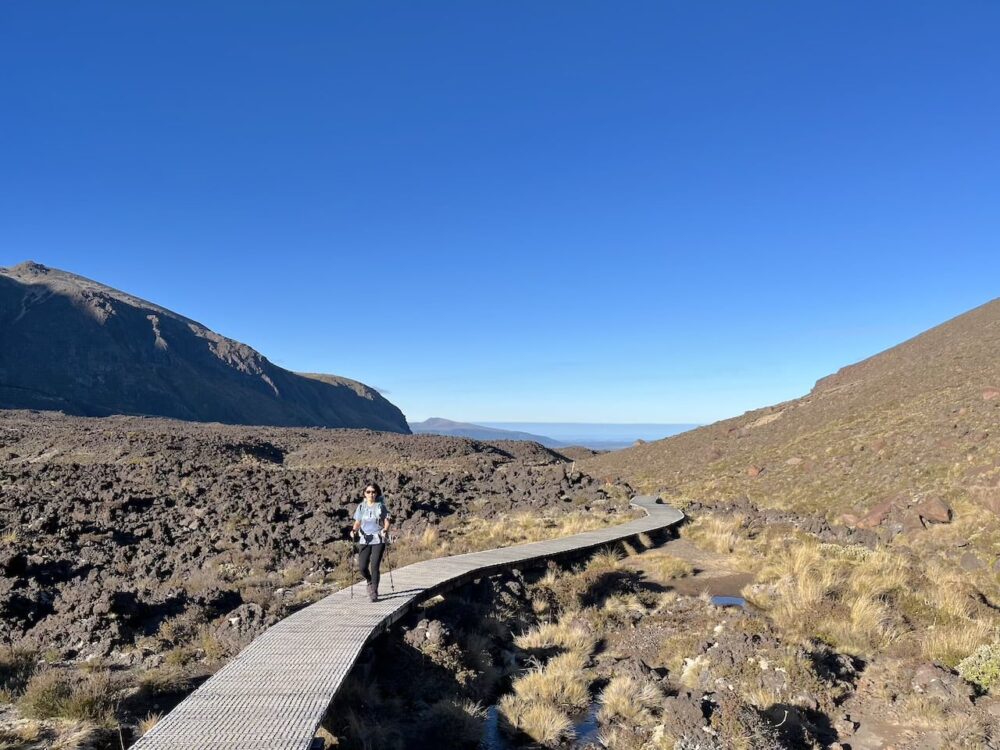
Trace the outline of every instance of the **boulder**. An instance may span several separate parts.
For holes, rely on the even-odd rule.
[[[842,513],[835,521],[836,524],[853,528],[857,525],[860,519],[855,513]]]
[[[982,395],[983,400],[989,401],[994,400],[1000,398],[1000,389],[991,387],[983,390]]]
[[[764,471],[763,467],[752,465],[746,469],[746,474],[748,477],[755,478],[759,476]]]
[[[925,522],[932,523],[949,523],[951,520],[951,509],[943,500],[937,497],[931,497],[923,500],[916,506],[915,511]]]
[[[925,663],[916,668],[911,679],[911,687],[916,694],[924,694],[942,701],[958,703],[958,708],[966,707],[971,702],[974,692],[972,686],[960,677],[941,667],[933,664]]]
[[[858,521],[857,528],[868,529],[878,526],[884,522],[888,517],[894,506],[892,499],[881,502],[872,507],[867,514]]]
[[[903,533],[909,533],[921,531],[925,528],[923,517],[917,513],[909,510],[904,516],[901,523]]]
[[[702,708],[702,699],[698,694],[685,691],[665,699],[663,705],[662,716],[665,725],[671,729],[671,733],[677,736],[705,736],[702,727],[708,726]]]

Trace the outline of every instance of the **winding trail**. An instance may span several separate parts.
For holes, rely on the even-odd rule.
[[[162,719],[132,747],[138,750],[308,750],[327,710],[366,644],[409,612],[415,604],[474,579],[568,555],[580,553],[645,532],[653,532],[679,523],[684,514],[650,496],[637,496],[631,502],[648,516],[620,525],[551,540],[422,561],[393,571],[396,592],[386,592],[376,604],[366,600],[363,594],[351,600],[348,588],[342,589],[270,627]]]

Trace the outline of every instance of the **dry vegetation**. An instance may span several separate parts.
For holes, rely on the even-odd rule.
[[[961,571],[940,555],[921,554],[906,545],[877,545],[874,549],[854,544],[823,543],[810,534],[771,527],[752,535],[741,516],[709,516],[698,519],[683,530],[688,539],[715,551],[730,549],[743,567],[756,573],[756,582],[743,591],[748,600],[766,614],[781,631],[793,637],[820,639],[844,653],[868,659],[877,654],[901,655],[921,654],[924,658],[953,667],[981,647],[1000,642],[1000,613],[989,603],[1000,601],[1000,589],[993,574]]]

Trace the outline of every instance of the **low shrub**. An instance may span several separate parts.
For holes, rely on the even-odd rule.
[[[37,719],[60,718],[106,724],[113,721],[116,705],[112,683],[107,674],[91,674],[82,679],[61,670],[50,669],[36,674],[29,682],[19,703],[22,712],[27,718]]]
[[[1000,641],[987,645],[982,645],[974,652],[958,663],[957,670],[964,679],[976,685],[983,690],[989,690],[1000,689]]]
[[[24,691],[36,669],[38,661],[38,656],[34,651],[13,649],[6,653],[0,655],[0,702],[11,702],[19,697]]]

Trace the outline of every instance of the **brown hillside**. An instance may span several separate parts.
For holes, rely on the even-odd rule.
[[[823,378],[806,397],[751,412],[668,439],[581,461],[584,470],[599,476],[618,475],[644,489],[661,490],[673,496],[709,501],[731,501],[745,498],[759,506],[823,512],[832,520],[846,512],[862,517],[883,500],[907,507],[925,496],[940,496],[954,508],[987,509],[1000,515],[1000,298],[945,323],[895,347]]]

